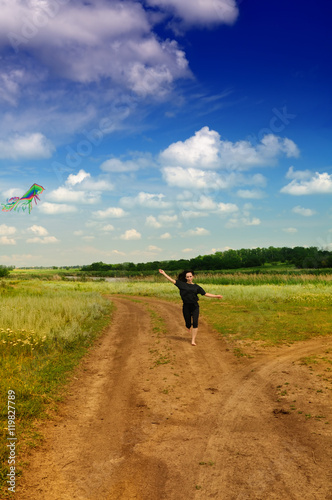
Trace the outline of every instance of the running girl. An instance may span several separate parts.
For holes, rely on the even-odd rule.
[[[188,332],[190,334],[192,326],[192,345],[196,347],[196,337],[198,329],[199,308],[198,301],[198,294],[205,295],[206,297],[222,299],[223,295],[217,295],[206,293],[204,289],[197,284],[193,283],[194,275],[193,271],[184,271],[179,275],[177,280],[175,280],[169,276],[161,269],[158,270],[168,280],[179,288],[181,297],[183,301],[183,314]]]

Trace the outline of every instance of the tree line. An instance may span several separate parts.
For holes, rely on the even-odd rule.
[[[144,263],[139,263],[125,262],[121,264],[106,264],[102,262],[97,262],[82,267],[80,271],[87,272],[95,272],[118,271],[136,272],[155,271],[162,267],[170,271],[177,271],[181,269],[191,269],[195,271],[220,270],[246,268],[259,267],[265,264],[277,264],[292,265],[299,269],[332,268],[332,252],[314,247],[296,247],[292,248],[284,247],[270,247],[266,248],[260,248],[219,251],[209,255],[198,256],[190,259],[155,261]]]

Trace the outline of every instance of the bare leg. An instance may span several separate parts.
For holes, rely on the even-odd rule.
[[[196,343],[195,342],[198,329],[199,328],[193,328],[192,331],[192,342],[191,342],[193,346],[196,346]]]
[[[190,336],[191,333],[191,328],[188,328],[187,331]]]

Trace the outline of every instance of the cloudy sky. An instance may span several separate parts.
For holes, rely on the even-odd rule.
[[[100,261],[111,263],[189,258],[226,249],[278,246],[315,246],[332,248],[331,67],[331,4],[322,0],[313,3],[296,0],[1,0],[0,35],[0,201],[4,204],[8,198],[23,195],[34,182],[46,188],[32,212],[0,212],[0,264],[17,266],[78,265]]]

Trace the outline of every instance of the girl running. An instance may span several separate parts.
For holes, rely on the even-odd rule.
[[[198,301],[198,294],[205,295],[206,297],[222,299],[223,295],[216,295],[208,293],[201,287],[193,282],[194,276],[194,272],[187,270],[180,273],[177,280],[175,280],[169,276],[161,269],[158,270],[168,280],[179,288],[181,297],[183,301],[183,314],[188,332],[190,334],[192,326],[192,345],[196,347],[196,337],[198,329],[199,308]]]

